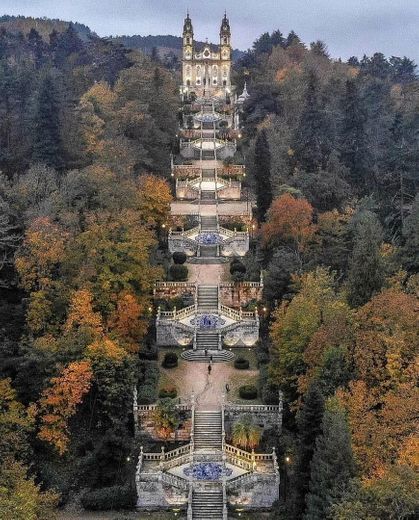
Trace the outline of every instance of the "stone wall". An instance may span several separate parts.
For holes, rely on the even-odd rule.
[[[158,346],[174,346],[185,347],[191,344],[193,340],[193,330],[189,332],[185,331],[182,327],[177,326],[176,322],[162,318],[156,322],[156,342]]]
[[[241,194],[241,187],[239,186],[229,186],[219,190],[218,194],[218,198],[222,200],[240,200]]]
[[[239,483],[235,486],[229,486],[228,491],[228,501],[232,506],[250,510],[257,509],[271,508],[274,502],[279,499],[279,479],[276,475],[266,474],[253,474],[252,477]]]
[[[174,442],[183,442],[187,443],[190,441],[192,425],[191,420],[191,413],[181,412],[181,417],[186,415],[183,420],[181,418],[181,423],[180,427],[173,432],[167,440]],[[156,441],[160,441],[162,440],[158,435],[153,418],[152,412],[147,411],[145,412],[139,412],[138,415],[139,421],[139,425],[142,431],[148,434],[150,438]]]
[[[156,475],[147,475],[147,480],[141,480],[136,482],[138,500],[137,498],[137,509],[147,511],[167,509],[175,507],[183,508],[186,507],[188,496],[188,492],[162,482],[157,473]]]
[[[220,285],[220,297],[222,304],[234,308],[239,309],[241,306],[244,307],[252,301],[261,301],[263,288],[260,284],[256,284],[252,285],[243,283],[230,283]]]
[[[258,283],[239,282],[237,283],[225,283],[220,285],[220,300],[223,305],[238,309],[245,306],[252,301],[261,301],[262,297],[263,286]],[[185,296],[194,298],[195,292],[195,287],[188,283],[178,283],[175,285],[156,285],[154,292],[155,298],[160,300],[176,298]]]
[[[269,411],[267,406],[265,410],[261,409],[257,410],[257,409],[252,410],[250,406],[246,409],[238,406],[236,407],[226,407],[225,412],[225,417],[226,431],[230,431],[233,423],[241,419],[244,415],[248,414],[252,416],[256,424],[260,425],[263,429],[267,429],[271,428],[278,429],[278,433],[280,432],[282,425],[282,403],[281,400],[279,408],[274,411]]]
[[[178,186],[176,190],[176,195],[177,199],[182,200],[194,200],[198,198],[199,196],[199,191],[196,189],[190,186]]]

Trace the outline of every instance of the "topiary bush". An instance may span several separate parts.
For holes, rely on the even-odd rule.
[[[163,368],[173,368],[178,366],[178,357],[176,353],[172,352],[167,352],[164,357],[162,364]]]
[[[165,387],[160,390],[158,396],[159,394],[159,398],[169,398],[173,399],[177,397],[177,391],[176,387],[172,386],[168,387]]]
[[[242,357],[238,357],[234,362],[234,367],[237,369],[242,370],[249,369],[250,364],[248,360]]]
[[[185,263],[187,259],[187,256],[185,252],[174,252],[172,256],[174,264],[179,265],[181,265]]]
[[[154,404],[157,399],[157,391],[155,387],[147,384],[143,385],[138,388],[137,398],[138,404]]]
[[[135,507],[137,499],[137,495],[133,486],[119,486],[114,486],[98,489],[85,492],[81,499],[81,503],[86,510],[99,511],[118,509],[132,509]]]
[[[188,274],[188,268],[184,265],[177,265],[175,264],[171,266],[169,271],[171,280],[174,281],[183,281],[187,280]]]
[[[257,388],[253,385],[244,385],[239,388],[239,394],[240,398],[247,400],[252,400],[257,398],[258,394]]]

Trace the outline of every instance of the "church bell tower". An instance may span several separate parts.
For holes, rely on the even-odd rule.
[[[229,20],[226,13],[225,13],[221,23],[220,34],[220,54],[222,75],[221,82],[222,86],[227,88],[231,88],[230,72],[231,74],[231,32]]]

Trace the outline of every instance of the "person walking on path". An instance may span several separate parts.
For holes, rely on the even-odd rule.
[[[208,375],[212,374],[211,373],[212,367],[209,363],[208,368]]]
[[[227,393],[229,393],[230,389],[230,387],[228,383],[227,382],[225,386],[226,392]]]
[[[205,356],[206,358],[208,354],[208,350],[205,348],[204,352]]]
[[[212,364],[213,360],[213,356],[211,353],[210,358],[210,364]]]

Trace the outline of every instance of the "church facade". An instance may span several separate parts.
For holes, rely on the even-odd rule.
[[[182,78],[182,93],[195,92],[199,97],[203,97],[207,96],[212,97],[225,96],[231,93],[231,66],[232,62],[231,33],[230,24],[226,14],[225,14],[220,26],[220,41],[218,47],[207,42],[204,44],[199,45],[195,42],[192,22],[188,12],[184,22],[183,33]]]

